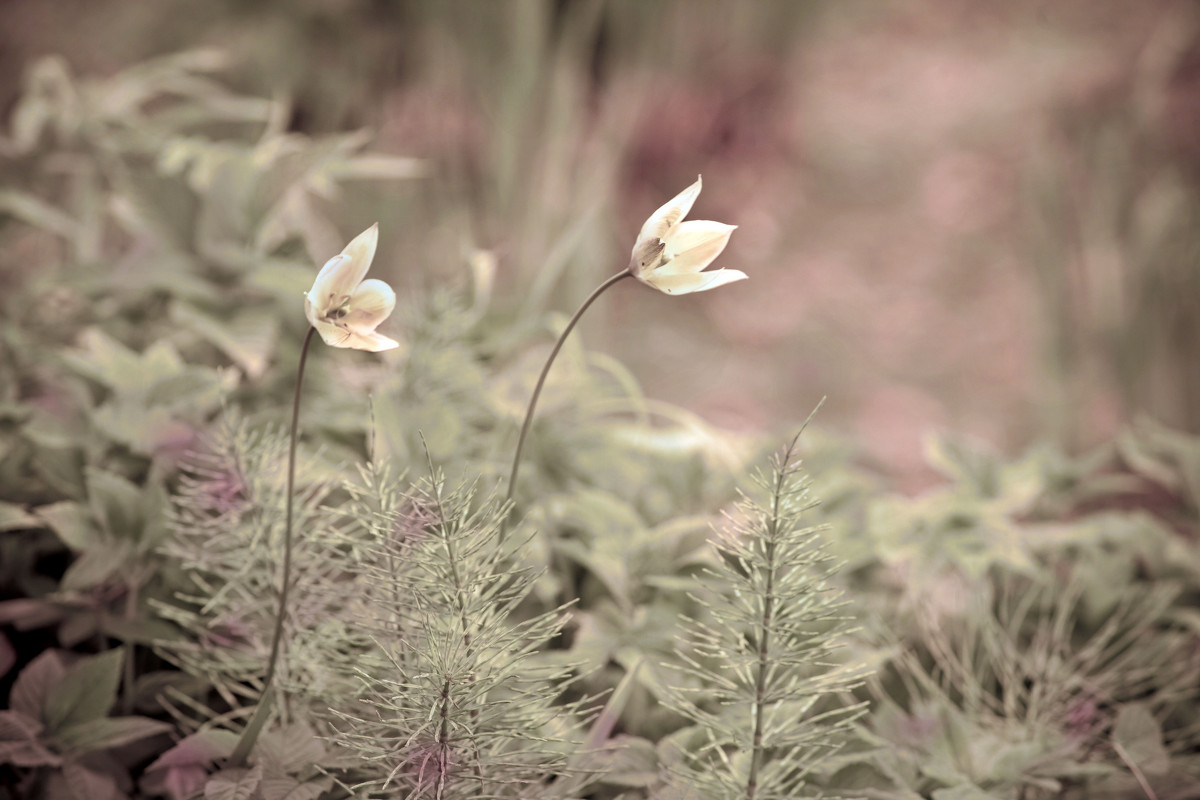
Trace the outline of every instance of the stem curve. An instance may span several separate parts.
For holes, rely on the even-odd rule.
[[[628,269],[607,278],[583,302],[570,319],[555,344],[540,374],[531,397],[519,436],[508,483],[507,501],[511,503],[514,495],[522,451],[533,417],[539,397],[550,369],[565,341],[583,314],[597,298],[613,285],[625,278],[634,276]]]

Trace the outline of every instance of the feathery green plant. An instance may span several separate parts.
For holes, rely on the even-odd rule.
[[[1091,625],[1087,620],[1095,615],[1080,578],[1069,579],[1066,584],[1011,574],[972,591],[958,614],[926,606],[918,610],[920,637],[897,648],[894,666],[880,673],[873,689],[882,700],[871,721],[884,747],[876,758],[890,776],[910,775],[898,783],[921,793],[965,788],[1031,797],[1051,797],[1076,784],[1092,792],[1131,791],[1149,775],[1160,790],[1190,785],[1198,768],[1190,754],[1196,742],[1194,721],[1176,713],[1195,701],[1200,664],[1192,653],[1192,635],[1167,628],[1165,617],[1177,595],[1177,588],[1163,584],[1122,596]]]
[[[263,693],[262,672],[272,646],[283,563],[286,484],[278,466],[287,456],[287,437],[279,431],[255,429],[231,412],[211,435],[205,452],[194,455],[182,474],[172,513],[173,538],[164,546],[164,554],[180,563],[191,585],[177,594],[175,602],[157,604],[159,614],[188,632],[186,640],[160,643],[161,654],[186,672],[207,679],[221,697],[227,711],[240,716],[246,703]],[[304,601],[293,605],[285,625],[283,642],[295,640],[295,630],[331,617],[343,602],[333,591],[345,586],[338,579],[339,565],[328,558],[323,543],[337,522],[332,512],[323,506],[337,486],[334,478],[313,478],[310,474],[302,480],[295,499],[299,523],[293,549],[292,584]],[[290,687],[320,685],[325,666],[283,652],[279,662],[279,682]],[[200,719],[188,727],[199,727]]]
[[[344,540],[354,562],[351,573],[363,592],[356,626],[372,637],[376,648],[358,661],[356,671],[362,686],[354,707],[334,709],[335,742],[359,757],[369,774],[355,789],[401,790],[402,796],[451,798],[536,797],[554,791],[542,782],[564,769],[578,735],[577,703],[560,701],[574,670],[543,653],[546,643],[560,633],[564,621],[563,608],[523,616],[521,608],[537,576],[512,564],[512,549],[501,540],[504,507],[491,499],[478,503],[471,485],[448,490],[442,473],[430,466],[430,476],[407,488],[387,469],[373,464],[361,469],[362,481],[350,489],[354,500],[350,513],[360,529]]]
[[[744,496],[713,543],[719,556],[716,567],[702,575],[702,591],[696,597],[705,616],[685,622],[685,644],[678,649],[680,681],[663,700],[694,723],[673,737],[678,759],[671,767],[671,782],[694,789],[702,798],[791,799],[822,794],[808,783],[814,769],[849,740],[852,721],[864,711],[860,705],[844,703],[843,696],[863,681],[863,669],[840,663],[834,651],[844,644],[851,624],[839,592],[830,582],[838,566],[825,551],[821,528],[805,525],[804,514],[816,504],[797,456],[798,434],[772,464],[771,474],[755,476],[763,497]]]

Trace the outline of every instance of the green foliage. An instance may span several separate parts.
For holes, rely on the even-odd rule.
[[[593,159],[570,147],[585,126],[568,113],[602,30],[637,27],[636,48],[654,49],[665,12],[640,5],[565,4],[560,35],[548,35],[548,3],[474,10],[428,6],[422,24],[470,23],[481,47],[459,54],[499,132],[483,144],[477,168],[493,176],[466,208],[415,211],[407,229],[441,255],[433,269],[471,277],[469,293],[443,277],[430,289],[401,293],[403,348],[381,359],[328,351],[315,356],[304,398],[293,579],[274,714],[245,768],[225,763],[261,694],[281,578],[285,438],[279,429],[303,331],[301,300],[320,262],[367,222],[405,215],[372,199],[373,186],[425,174],[419,162],[367,152],[363,133],[311,136],[289,132],[287,103],[239,95],[218,79],[225,59],[208,51],[172,55],[98,79],[78,79],[56,58],[33,65],[3,141],[5,184],[0,199],[0,555],[0,665],[14,685],[0,714],[0,788],[32,797],[194,797],[293,800],[353,796],[611,798],[851,796],[957,798],[1183,797],[1200,779],[1198,701],[1200,442],[1147,422],[1079,459],[1043,447],[1012,461],[954,436],[932,441],[927,455],[946,483],[916,498],[885,495],[834,436],[807,431],[804,478],[791,447],[708,540],[715,510],[730,506],[743,471],[765,446],[643,396],[633,375],[576,336],[567,342],[543,395],[512,509],[494,503],[526,401],[561,318],[541,312],[611,267],[604,207],[631,116],[607,113]],[[1169,255],[1145,280],[1129,330],[1189,251],[1186,191],[1161,173],[1137,203],[1166,207],[1161,230],[1144,229],[1154,215],[1137,211],[1132,260]],[[506,261],[528,278],[518,319],[491,298],[496,262],[474,248],[474,238],[512,238]],[[1118,364],[1129,377],[1175,357],[1156,339],[1122,348]],[[525,133],[559,124],[551,152],[536,152]],[[497,58],[520,73],[505,83]]]
[[[336,709],[335,740],[370,765],[373,783],[397,788],[404,796],[477,797],[532,797],[544,777],[563,770],[577,726],[577,704],[557,702],[572,680],[572,669],[543,650],[562,630],[565,608],[527,614],[521,611],[535,576],[510,560],[520,541],[506,541],[503,531],[506,509],[489,500],[474,510],[472,489],[448,490],[439,471],[403,492],[387,469],[375,467],[362,470],[362,482],[352,490],[356,503],[353,517],[367,525],[353,545],[354,574],[362,594],[362,618],[355,621],[375,641],[374,651],[359,659],[355,670],[362,683],[355,710]]]
[[[22,796],[82,800],[115,796],[119,786],[129,783],[130,758],[105,757],[106,752],[168,733],[172,728],[168,723],[139,716],[108,717],[108,712],[116,701],[124,651],[117,649],[71,662],[58,650],[46,650],[35,658],[19,673],[10,693],[7,710],[0,711],[0,762],[23,768]]]
[[[230,416],[214,432],[205,451],[197,454],[182,473],[170,524],[173,535],[162,551],[182,568],[186,576],[171,602],[156,604],[158,613],[188,634],[163,644],[163,655],[189,673],[210,680],[226,702],[236,708],[259,679],[269,651],[281,578],[285,481],[280,467],[285,457],[285,438],[275,430],[253,430],[247,422]],[[344,606],[348,585],[339,586],[340,565],[329,558],[327,540],[337,525],[334,513],[322,507],[336,487],[336,478],[311,475],[317,469],[299,471],[293,551],[293,593],[304,598],[287,618],[289,639],[310,626],[333,625],[340,620],[335,610]],[[278,673],[284,686],[304,685],[311,692],[330,691],[322,680],[325,669],[295,650],[284,653]]]
[[[1115,797],[1151,791],[1162,797],[1194,784],[1200,768],[1195,752],[1198,735],[1189,710],[1200,700],[1193,613],[1200,562],[1171,526],[1196,523],[1186,479],[1196,444],[1149,427],[1076,463],[1044,450],[1011,465],[961,442],[949,451],[961,468],[955,485],[917,500],[891,500],[885,507],[900,512],[904,525],[881,527],[882,534],[945,530],[947,515],[970,520],[992,518],[1009,540],[981,563],[982,548],[879,550],[911,582],[870,599],[885,666],[872,682],[875,704],[866,724],[877,750],[837,777],[858,787],[884,784],[929,797]],[[960,536],[979,536],[978,522],[954,527]]]
[[[414,177],[420,171],[415,161],[365,152],[362,134],[317,139],[282,132],[287,106],[236,94],[213,77],[227,66],[225,57],[207,50],[160,58],[95,81],[74,77],[62,59],[48,58],[30,67],[25,90],[12,114],[9,139],[8,187],[0,195],[0,236],[7,252],[38,253],[37,270],[17,259],[0,265],[6,284],[0,340],[0,376],[5,412],[0,415],[0,471],[5,501],[42,504],[83,495],[82,464],[115,467],[132,477],[148,467],[169,468],[214,415],[219,399],[247,380],[258,381],[280,353],[279,334],[300,324],[296,300],[311,282],[312,262],[338,251],[343,241],[322,201],[346,183]],[[268,396],[269,385],[242,395]]]
[[[813,771],[851,739],[851,722],[865,709],[838,701],[863,680],[862,667],[840,663],[836,653],[850,632],[845,603],[830,581],[837,567],[822,545],[825,530],[806,525],[803,517],[816,505],[796,454],[799,434],[775,461],[771,475],[758,475],[759,496],[742,498],[714,545],[719,557],[715,567],[704,572],[698,581],[705,593],[697,598],[702,616],[688,621],[680,650],[680,683],[670,678],[664,700],[693,723],[670,738],[675,750],[672,783],[707,798],[795,798],[825,795],[811,780]]]

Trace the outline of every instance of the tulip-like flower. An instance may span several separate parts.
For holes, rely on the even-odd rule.
[[[399,347],[399,342],[375,332],[376,327],[390,315],[396,303],[395,293],[389,285],[381,280],[364,278],[372,262],[378,241],[378,225],[375,224],[352,240],[341,253],[325,263],[305,299],[305,312],[308,320],[329,346],[378,352]]]
[[[291,579],[296,460],[301,394],[308,352],[315,332],[330,346],[378,352],[399,347],[399,342],[375,332],[376,327],[390,315],[396,303],[395,292],[383,281],[364,278],[373,260],[378,240],[378,225],[376,224],[351,240],[340,254],[325,263],[305,298],[305,313],[310,325],[300,350],[292,409],[287,466],[283,556],[275,624],[260,697],[254,715],[243,731],[228,760],[228,766],[239,767],[245,764],[270,714],[276,669],[285,628]]]
[[[538,400],[551,366],[566,339],[584,313],[599,296],[621,280],[632,277],[666,294],[677,295],[708,290],[749,277],[741,271],[725,269],[703,272],[724,249],[736,226],[712,221],[683,221],[701,191],[702,183],[699,175],[697,181],[652,214],[644,224],[634,246],[629,267],[608,278],[591,293],[568,321],[552,349],[535,384],[518,437],[508,484],[508,501],[513,499],[523,446],[531,424]]]
[[[697,181],[652,214],[643,226],[632,251],[629,272],[640,281],[667,294],[676,295],[709,290],[748,277],[744,272],[727,269],[702,272],[724,249],[736,226],[712,221],[683,221],[701,191],[702,182],[699,176]]]

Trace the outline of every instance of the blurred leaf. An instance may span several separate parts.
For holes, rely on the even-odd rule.
[[[1018,784],[1022,782],[1024,776],[1031,773],[1033,767],[1039,765],[1046,757],[1047,752],[1053,750],[1043,741],[1036,740],[1032,741],[1004,743],[998,747],[988,774],[989,778],[1003,783]]]
[[[1145,703],[1128,703],[1119,708],[1113,727],[1112,736],[1113,743],[1121,746],[1130,760],[1147,775],[1156,776],[1166,775],[1170,769],[1170,756],[1164,744],[1162,729],[1157,719]]]
[[[149,405],[166,407],[170,409],[197,412],[204,412],[216,406],[224,390],[232,387],[232,381],[226,379],[218,372],[209,368],[188,366],[185,371],[156,382],[145,397],[145,401]]]
[[[139,217],[153,232],[156,238],[170,243],[171,249],[186,252],[192,248],[195,240],[195,222],[199,206],[199,200],[187,185],[170,176],[144,170],[129,170],[122,188],[129,193],[128,198],[136,209]]]
[[[257,765],[250,769],[225,769],[211,776],[205,787],[204,794],[206,800],[249,800],[262,783],[263,771],[261,765]]]
[[[926,756],[921,765],[922,773],[948,786],[953,786],[972,781],[969,771],[974,765],[969,762],[972,752],[981,752],[986,755],[987,748],[996,745],[994,738],[982,736],[983,732],[975,728],[960,710],[946,702],[931,710],[929,718],[936,725],[926,747]]]
[[[4,501],[0,501],[0,532],[9,532],[24,529],[39,527],[39,519],[19,505]]]
[[[220,349],[242,368],[252,380],[261,377],[274,350],[278,333],[278,321],[270,309],[252,307],[238,310],[231,319],[218,319],[180,302],[171,306],[171,317],[173,321],[191,330]]]
[[[59,496],[81,500],[86,496],[83,474],[83,456],[77,449],[52,446],[40,446],[35,452],[33,460],[33,469],[37,476],[56,492]]]
[[[832,774],[824,788],[839,795],[854,796],[861,793],[865,789],[879,789],[886,786],[891,787],[895,782],[885,775],[885,772],[866,759],[842,767]],[[921,795],[896,786],[890,796],[898,800],[921,800]]]
[[[0,632],[0,676],[7,676],[9,672],[17,661],[17,653],[6,633]]]
[[[235,746],[239,735],[229,731],[208,728],[187,736],[163,753],[147,768],[147,772],[160,768],[172,766],[209,765],[217,760],[227,758]]]
[[[329,169],[331,177],[338,179],[401,180],[427,176],[429,172],[426,162],[422,159],[376,154],[366,154],[349,157],[342,161],[332,164]]]
[[[61,580],[61,588],[66,591],[74,591],[85,592],[105,584],[116,574],[127,571],[134,555],[132,546],[126,540],[104,542],[99,540],[82,553],[66,570]]]
[[[154,617],[133,619],[105,614],[100,621],[100,630],[106,635],[124,642],[132,642],[150,647],[164,643],[182,642],[187,638],[177,627]],[[190,676],[180,675],[181,683],[187,683],[183,680]]]
[[[86,507],[80,503],[72,501],[63,501],[57,503],[41,506],[36,509],[36,516],[46,523],[67,546],[76,551],[85,550],[96,541],[96,529],[89,516]]]
[[[163,341],[154,342],[143,354],[138,354],[97,328],[89,328],[81,337],[83,352],[67,353],[63,356],[76,371],[121,394],[143,397],[156,382],[175,376],[184,371],[184,363],[170,343]]]
[[[395,393],[386,393],[372,399],[376,434],[376,446],[379,457],[405,463],[424,460],[424,446],[428,447],[430,456],[437,465],[454,461],[466,431],[460,412],[452,405],[435,398],[412,405],[405,403],[405,398]]]
[[[80,225],[66,213],[29,194],[13,189],[0,189],[0,212],[6,212],[30,224],[69,240],[73,240],[79,233]]]
[[[77,761],[69,760],[64,763],[60,774],[52,774],[47,782],[47,789],[56,796],[65,797],[62,793],[64,787],[73,800],[123,800],[116,778],[113,774],[88,767]]]
[[[924,452],[927,462],[946,477],[981,497],[994,497],[999,489],[999,464],[994,454],[985,451],[980,443],[969,441],[966,437],[944,434],[927,436],[924,440]]]
[[[77,96],[66,61],[60,56],[48,56],[37,60],[28,68],[23,83],[23,91],[12,116],[12,127],[14,143],[18,153],[28,153],[36,147],[46,128],[56,117],[63,121],[71,115]]]
[[[277,258],[264,258],[257,261],[246,279],[247,285],[271,293],[282,302],[295,302],[298,308],[302,308],[304,295],[311,286],[317,275],[318,267]]]
[[[0,764],[10,764],[17,767],[59,766],[62,761],[61,757],[47,748],[40,740],[42,725],[33,718],[19,712],[0,710]]]
[[[115,701],[124,655],[124,649],[114,649],[94,656],[83,658],[68,668],[45,705],[45,718],[48,731],[56,734],[68,727],[104,718]]]
[[[61,728],[54,736],[54,740],[67,750],[83,753],[114,748],[172,731],[174,727],[168,723],[143,717],[131,717],[101,718],[80,722]]]
[[[660,779],[660,763],[654,743],[640,737],[619,735],[604,743],[600,749],[588,753],[583,765],[585,769],[594,770],[603,784],[627,787],[650,787]]]
[[[63,609],[53,603],[44,600],[31,598],[20,598],[0,602],[0,623],[12,625],[18,631],[32,630],[54,624],[60,621],[64,615]]]
[[[197,257],[189,253],[158,248],[148,249],[128,253],[121,263],[120,283],[108,281],[103,288],[104,292],[113,294],[139,306],[145,305],[151,301],[156,292],[178,299],[199,303],[214,304],[226,302],[229,288],[197,274]]]
[[[93,604],[80,601],[65,607],[57,632],[59,644],[65,648],[73,648],[98,635],[100,628],[99,622],[103,612]]]
[[[632,612],[632,599],[629,595],[628,577],[623,560],[612,553],[597,553],[592,551],[582,542],[572,539],[555,539],[552,544],[552,551],[569,559],[575,564],[585,569],[590,575],[604,586],[609,596],[627,612]],[[586,598],[591,602],[596,598]]]
[[[118,538],[136,540],[144,524],[143,507],[143,489],[122,476],[94,467],[88,467],[85,471],[88,493],[88,503],[92,514],[105,532]]]
[[[974,784],[964,783],[953,787],[934,790],[930,795],[933,800],[997,800],[997,796],[980,788]]]
[[[233,732],[208,728],[189,735],[164,752],[144,770],[140,788],[147,793],[169,794],[176,791],[180,796],[191,797],[198,796],[207,780],[207,772],[215,761],[229,757],[239,736]]]
[[[316,800],[333,787],[334,781],[332,777],[323,777],[302,781],[290,777],[265,778],[261,785],[260,791],[264,800]]]
[[[67,670],[59,652],[55,650],[46,650],[39,654],[22,669],[14,684],[9,697],[9,706],[13,711],[44,724],[47,719],[47,709],[54,695],[65,676]]]
[[[326,749],[312,728],[301,721],[282,728],[276,728],[263,735],[256,745],[255,752],[258,763],[262,764],[266,773],[296,774],[303,769],[322,762],[326,755]]]
[[[186,425],[176,420],[170,410],[162,407],[148,408],[136,402],[123,402],[119,400],[103,406],[95,412],[93,419],[97,428],[110,440],[129,447],[133,452],[146,456],[152,456],[162,444],[187,438],[190,432]]]

